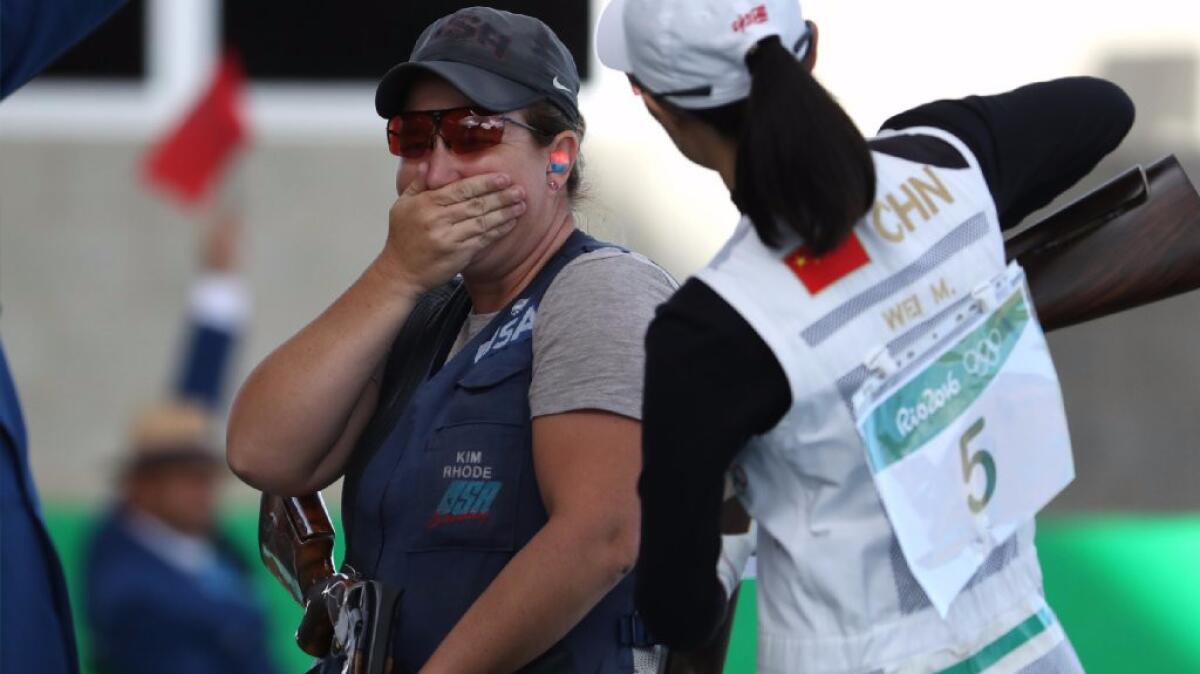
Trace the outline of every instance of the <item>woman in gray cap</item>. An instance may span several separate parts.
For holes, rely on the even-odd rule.
[[[387,145],[401,158],[385,246],[359,279],[322,314],[263,361],[244,384],[232,412],[228,444],[229,463],[246,482],[266,491],[294,495],[321,489],[345,475],[343,502],[349,567],[402,591],[390,646],[397,672],[634,672],[634,647],[646,642],[634,616],[630,576],[639,537],[635,479],[640,466],[642,339],[654,308],[674,289],[669,276],[642,257],[593,239],[576,229],[571,207],[578,185],[584,123],[577,106],[578,77],[572,57],[553,33],[537,19],[484,8],[467,8],[439,20],[423,31],[409,60],[388,71],[377,91],[376,109],[387,121]],[[437,308],[437,326],[409,339],[414,307],[432,292],[451,298]],[[392,402],[399,381],[414,379],[416,384],[405,406]]]
[[[1045,596],[1033,536],[1035,515],[1073,476],[1070,443],[1057,379],[1018,267],[1006,265],[1002,232],[1068,188],[1117,145],[1132,124],[1133,105],[1118,87],[1089,77],[1038,83],[999,95],[933,102],[895,116],[869,141],[813,75],[819,35],[796,0],[613,0],[598,23],[597,46],[601,61],[630,75],[647,108],[687,158],[718,172],[743,216],[723,250],[660,309],[647,334],[642,533],[636,584],[637,605],[654,635],[671,648],[702,645],[723,617],[728,591],[712,571],[721,550],[718,522],[727,470],[745,508],[757,523],[758,671],[763,673],[978,672],[1069,673],[1082,669]],[[863,44],[863,58],[879,59],[878,45]]]

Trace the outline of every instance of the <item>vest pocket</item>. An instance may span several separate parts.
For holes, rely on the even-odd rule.
[[[495,423],[517,425],[528,428],[530,421],[528,399],[531,376],[530,356],[518,349],[491,354],[472,367],[458,380],[442,417],[437,424],[439,430],[458,425],[470,423]]]
[[[516,548],[516,519],[526,473],[531,471],[532,458],[528,401],[529,359],[502,353],[484,359],[459,380],[420,457],[417,492],[418,519],[410,537],[410,551],[454,550],[511,551]]]
[[[487,551],[512,551],[515,546],[515,523],[518,497],[524,472],[522,455],[527,453],[528,428],[508,424],[483,422],[460,424],[436,430],[422,457],[418,490],[418,526],[413,529],[410,551],[461,549]]]

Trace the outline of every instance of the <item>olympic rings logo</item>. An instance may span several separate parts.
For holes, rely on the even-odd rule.
[[[999,366],[1003,359],[1002,355],[1003,338],[998,328],[993,328],[980,342],[963,355],[962,364],[967,373],[976,377],[984,377],[993,373]]]

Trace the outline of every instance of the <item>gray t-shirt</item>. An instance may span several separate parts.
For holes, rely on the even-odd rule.
[[[641,420],[645,333],[657,307],[671,295],[678,285],[665,271],[641,255],[609,248],[585,253],[568,263],[553,280],[540,303],[532,336],[533,364],[529,398],[532,418],[582,409],[598,409]],[[450,355],[455,354],[491,321],[496,314],[469,314]]]

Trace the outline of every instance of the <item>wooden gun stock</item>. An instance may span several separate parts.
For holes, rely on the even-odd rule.
[[[260,505],[259,531],[260,553],[264,565],[304,609],[305,613],[295,637],[302,650],[318,658],[329,653],[333,629],[325,604],[320,598],[321,591],[336,574],[333,559],[334,529],[321,495],[317,493],[296,497],[285,497],[264,493]]]
[[[334,530],[322,497],[316,493],[298,497],[283,497],[264,493],[261,502],[259,528],[262,561],[299,604],[303,605],[306,592],[322,580],[334,574],[333,552]]]
[[[1173,154],[1144,169],[1135,167],[1010,239],[1005,245],[1008,259],[1017,259],[1024,268],[1042,327],[1048,332],[1174,296],[1200,287],[1200,196]]]

